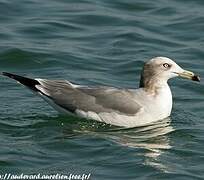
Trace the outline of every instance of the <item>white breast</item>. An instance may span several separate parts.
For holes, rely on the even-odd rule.
[[[172,96],[171,91],[168,85],[167,83],[167,85],[158,90],[156,95],[152,95],[145,92],[147,94],[143,95],[147,97],[145,99],[143,96],[142,102],[141,100],[140,102],[145,109],[144,111],[146,111],[143,113],[150,114],[151,118],[155,120],[159,120],[167,117],[170,116],[172,108]],[[144,99],[146,100],[144,101],[143,101]]]

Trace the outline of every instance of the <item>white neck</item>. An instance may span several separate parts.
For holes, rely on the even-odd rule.
[[[159,110],[160,108],[161,113],[163,113],[168,116],[171,114],[172,106],[172,95],[171,90],[168,84],[166,83],[164,84],[157,89],[155,97],[157,99],[158,105]]]

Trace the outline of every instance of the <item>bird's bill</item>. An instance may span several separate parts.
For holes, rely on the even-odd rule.
[[[195,81],[200,81],[200,77],[199,76],[194,74],[194,73],[190,71],[184,70],[183,72],[179,73],[178,72],[178,76],[188,79]]]

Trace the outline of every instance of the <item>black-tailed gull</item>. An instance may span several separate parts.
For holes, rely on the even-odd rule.
[[[13,74],[4,72],[2,74],[16,80],[38,94],[60,112],[77,115],[78,116],[118,126],[131,127],[142,126],[167,117],[170,116],[172,108],[172,96],[171,91],[167,83],[168,79],[178,76],[190,79],[194,81],[199,81],[199,77],[190,72],[183,69],[173,61],[171,59],[164,57],[156,57],[145,63],[141,76],[140,85],[139,89],[120,89],[112,87],[91,87],[72,84],[72,83],[66,80],[31,79]]]

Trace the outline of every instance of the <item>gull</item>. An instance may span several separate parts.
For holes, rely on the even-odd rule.
[[[144,66],[141,75],[140,84],[138,89],[129,89],[110,87],[102,86],[92,87],[74,84],[66,80],[58,80],[38,79],[40,78],[33,79],[29,78],[6,72],[2,72],[2,75],[7,76],[17,81],[31,90],[40,96],[58,111],[61,113],[78,116],[83,118],[90,119],[109,124],[117,126],[128,127],[126,128],[143,126],[168,117],[170,116],[172,108],[172,94],[169,86],[167,82],[170,79],[178,76],[196,81],[200,81],[200,77],[191,72],[183,69],[172,60],[166,57],[155,57],[144,64]]]

